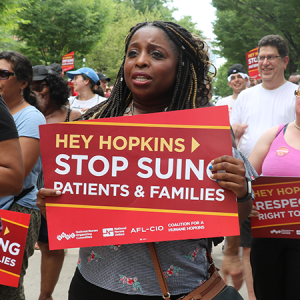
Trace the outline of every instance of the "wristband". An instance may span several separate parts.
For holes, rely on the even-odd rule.
[[[237,202],[245,202],[252,198],[252,186],[251,179],[250,181],[247,177],[246,179],[247,183],[247,193],[244,197],[240,198],[237,198]]]

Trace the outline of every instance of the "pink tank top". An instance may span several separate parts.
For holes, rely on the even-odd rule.
[[[268,153],[263,163],[262,168],[262,174],[265,176],[287,176],[300,177],[300,150],[295,149],[286,143],[284,136],[284,128],[285,124],[281,124],[278,130],[277,135],[271,145]]]

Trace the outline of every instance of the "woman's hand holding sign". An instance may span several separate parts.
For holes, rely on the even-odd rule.
[[[41,212],[44,217],[46,218],[46,212],[45,197],[54,197],[59,196],[61,195],[61,191],[55,190],[56,189],[51,189],[41,188],[37,194],[37,205]]]
[[[214,172],[211,176],[212,179],[216,180],[221,187],[228,189],[235,193],[237,198],[244,198],[248,191],[247,188],[247,183],[245,179],[245,167],[243,161],[239,159],[229,156],[225,155],[215,159],[211,162],[212,166],[210,168],[212,172]],[[248,217],[251,211],[252,205],[252,199],[249,199],[249,201],[243,202],[238,202],[238,208],[239,218],[240,224]]]

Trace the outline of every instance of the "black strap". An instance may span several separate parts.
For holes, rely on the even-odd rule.
[[[69,122],[70,112],[71,112],[71,108],[69,106],[68,110],[67,115],[65,122]]]
[[[290,123],[286,123],[284,127],[282,127],[282,129],[277,133],[275,138],[279,135],[282,130],[283,130],[283,136],[285,134],[287,127],[289,124]]]
[[[34,186],[31,187],[26,189],[25,189],[18,195],[14,197],[14,200],[12,204],[17,201],[19,200],[31,192],[34,188]]]

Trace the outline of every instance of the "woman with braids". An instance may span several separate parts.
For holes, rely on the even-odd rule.
[[[115,86],[108,100],[88,110],[81,118],[83,120],[151,113],[196,108],[208,105],[206,83],[211,81],[208,72],[210,64],[204,42],[198,37],[191,35],[188,31],[176,24],[169,22],[154,21],[150,23],[140,23],[133,27],[126,39],[124,60],[117,77]],[[161,292],[147,244],[142,243],[116,246],[89,247],[80,249],[78,265],[69,289],[69,300],[90,299],[161,299]],[[193,240],[171,241],[155,243],[159,258],[168,281],[168,286],[173,299],[190,292],[208,279],[208,264],[206,256],[206,239],[197,239]],[[214,173],[213,178],[219,180],[220,186],[232,190],[239,198],[243,198],[247,193],[245,165],[240,154],[234,150],[235,155],[242,159],[226,156],[214,159],[212,171],[224,170],[228,173]],[[231,274],[235,287],[239,288],[242,282],[242,275],[238,253],[238,241],[233,237],[228,240],[227,254],[223,266],[224,275]],[[58,196],[62,192],[52,189],[41,189],[38,194],[39,207],[45,214],[44,196]],[[239,204],[239,211],[240,219],[244,220],[249,215],[253,202],[250,200]],[[192,261],[187,258],[189,253],[197,253]]]
[[[70,89],[67,82],[51,68],[43,65],[37,65],[33,67],[33,80],[32,89],[36,95],[41,111],[45,117],[47,124],[51,124],[61,122],[68,122],[81,116],[80,112],[67,106]],[[40,230],[38,240],[38,246],[41,251],[41,290],[39,300],[45,300],[50,299],[53,292],[61,271],[64,259],[64,250],[49,250],[48,233],[46,220],[42,215]],[[40,188],[44,187],[43,172],[41,172],[38,178],[37,186]]]
[[[0,198],[0,208],[30,214],[31,216],[25,248],[22,266],[18,288],[11,287],[0,285],[0,299],[25,299],[24,293],[23,280],[28,264],[29,257],[33,255],[35,244],[38,238],[41,216],[40,212],[36,204],[37,196],[36,198],[37,191],[36,184],[38,175],[41,170],[40,148],[39,135],[39,125],[45,124],[45,119],[41,112],[37,109],[37,102],[35,94],[32,92],[31,87],[33,73],[30,61],[20,53],[12,51],[4,51],[0,53],[0,70],[5,70],[6,77],[1,76],[0,81],[0,92],[10,111],[13,116],[18,132],[25,169],[22,193],[15,197],[13,195]]]

